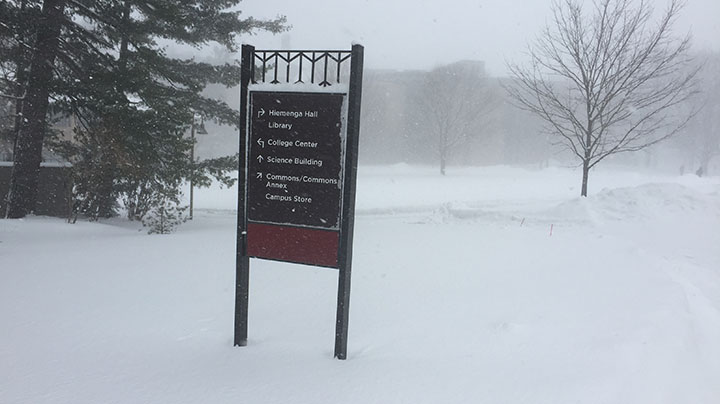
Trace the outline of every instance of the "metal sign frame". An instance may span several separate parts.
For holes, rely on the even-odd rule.
[[[250,136],[249,131],[249,115],[250,106],[249,88],[251,83],[286,84],[276,92],[293,92],[287,84],[316,85],[320,87],[329,87],[342,82],[344,68],[349,60],[350,67],[347,77],[347,116],[344,147],[341,164],[341,198],[339,232],[337,244],[337,265],[318,265],[338,268],[338,290],[334,357],[343,360],[347,358],[347,347],[354,225],[360,115],[364,48],[360,45],[353,45],[351,50],[330,51],[310,50],[257,50],[251,45],[242,45],[240,101],[240,128],[237,242],[235,322],[234,327],[234,346],[246,346],[248,339],[248,316],[250,256],[248,252],[248,232],[256,231],[248,221],[248,196]]]

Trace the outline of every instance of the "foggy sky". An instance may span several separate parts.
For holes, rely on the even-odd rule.
[[[464,59],[484,60],[490,74],[505,75],[505,60],[522,61],[527,43],[535,38],[549,16],[550,0],[354,0],[245,0],[239,5],[245,17],[271,18],[279,14],[286,15],[293,28],[289,33],[280,35],[259,34],[255,36],[246,36],[242,41],[264,49],[284,49],[287,43],[291,49],[347,49],[354,43],[364,44],[366,66],[372,68],[413,69],[428,69],[438,65]],[[720,0],[688,0],[675,28],[678,36],[692,31],[694,49],[699,50],[720,50]],[[664,9],[666,0],[654,1],[657,11]]]

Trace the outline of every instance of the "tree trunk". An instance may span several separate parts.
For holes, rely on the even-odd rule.
[[[17,136],[14,154],[14,163],[10,186],[9,200],[7,214],[7,218],[21,218],[34,211],[37,199],[40,165],[42,158],[42,147],[47,124],[47,113],[49,101],[49,86],[53,73],[53,67],[58,48],[58,40],[60,33],[65,5],[65,0],[45,0],[36,39],[35,50],[32,58],[24,108],[23,123]]]
[[[438,138],[438,154],[440,166],[440,174],[445,176],[446,172],[446,165],[448,153],[448,141],[447,134],[441,132],[441,134]]]
[[[124,83],[125,75],[127,71],[128,49],[129,41],[127,30],[129,29],[130,21],[130,15],[132,7],[129,1],[125,1],[123,8],[122,23],[123,29],[121,33],[120,50],[118,57],[118,69],[121,75],[123,80],[119,80],[118,82],[121,86]]]
[[[117,165],[116,165],[113,157],[103,157],[107,160],[102,164],[100,169],[96,191],[98,197],[97,202],[97,219],[104,218],[109,218],[115,216],[116,197],[114,192],[115,172]]]
[[[711,146],[706,144],[701,154],[699,161],[700,165],[696,173],[699,177],[706,176],[710,173],[708,171],[713,155],[713,151]]]
[[[581,196],[586,198],[587,194],[588,187],[589,169],[589,161],[590,160],[587,159],[583,160],[583,174],[582,181]]]
[[[14,94],[16,98],[15,105],[15,113],[13,130],[12,135],[12,155],[15,155],[17,147],[17,141],[21,127],[23,123],[23,110],[26,87],[26,83],[28,74],[28,53],[26,47],[21,44],[17,48],[17,52],[15,56],[15,63],[16,73]],[[19,32],[17,40],[20,43],[30,42],[31,38],[26,38],[23,32]],[[21,14],[24,15],[26,10],[26,1],[22,1],[20,6]],[[0,195],[4,199],[7,195]],[[5,212],[0,212],[3,216]]]

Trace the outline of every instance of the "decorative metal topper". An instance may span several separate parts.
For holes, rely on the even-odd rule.
[[[309,82],[313,84],[320,79],[319,85],[324,88],[332,85],[328,77],[333,69],[336,83],[341,83],[343,72],[347,72],[344,63],[352,58],[352,52],[347,50],[327,51],[298,50],[294,51],[277,51],[259,50],[254,52],[253,60],[260,63],[258,76],[253,75],[252,83],[267,82],[267,74],[270,69],[274,79],[268,83],[275,84],[282,83],[283,74],[280,69],[284,65],[284,82],[297,84],[306,82],[309,66]]]

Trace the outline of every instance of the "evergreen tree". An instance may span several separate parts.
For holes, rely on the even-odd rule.
[[[148,234],[168,234],[174,231],[177,226],[185,222],[188,218],[185,213],[188,207],[178,207],[179,203],[174,192],[166,193],[161,189],[152,194],[149,198],[151,202],[152,208],[142,220],[144,225],[149,228]]]
[[[238,113],[223,102],[205,97],[200,93],[209,84],[236,85],[239,81],[239,64],[214,65],[168,56],[167,47],[182,46],[198,49],[217,43],[230,51],[236,51],[239,35],[261,30],[279,32],[285,29],[283,16],[269,21],[244,18],[235,9],[240,0],[198,0],[178,2],[166,0],[46,0],[40,1],[12,1],[2,6],[15,12],[3,14],[2,27],[19,26],[12,18],[24,18],[27,26],[38,27],[32,32],[34,39],[29,81],[24,87],[25,98],[22,115],[29,120],[20,125],[9,205],[8,217],[21,217],[32,211],[36,198],[36,186],[42,143],[48,139],[47,120],[49,99],[55,111],[77,116],[81,124],[77,130],[75,143],[49,142],[76,164],[75,179],[79,181],[81,198],[78,210],[93,217],[110,215],[119,196],[128,205],[130,218],[140,218],[147,208],[140,208],[155,188],[176,189],[182,181],[192,176],[201,184],[208,181],[208,175],[222,173],[234,160],[218,160],[197,165],[187,157],[192,143],[184,136],[194,117],[199,115],[222,124],[238,125]],[[20,13],[22,7],[36,11]]]

